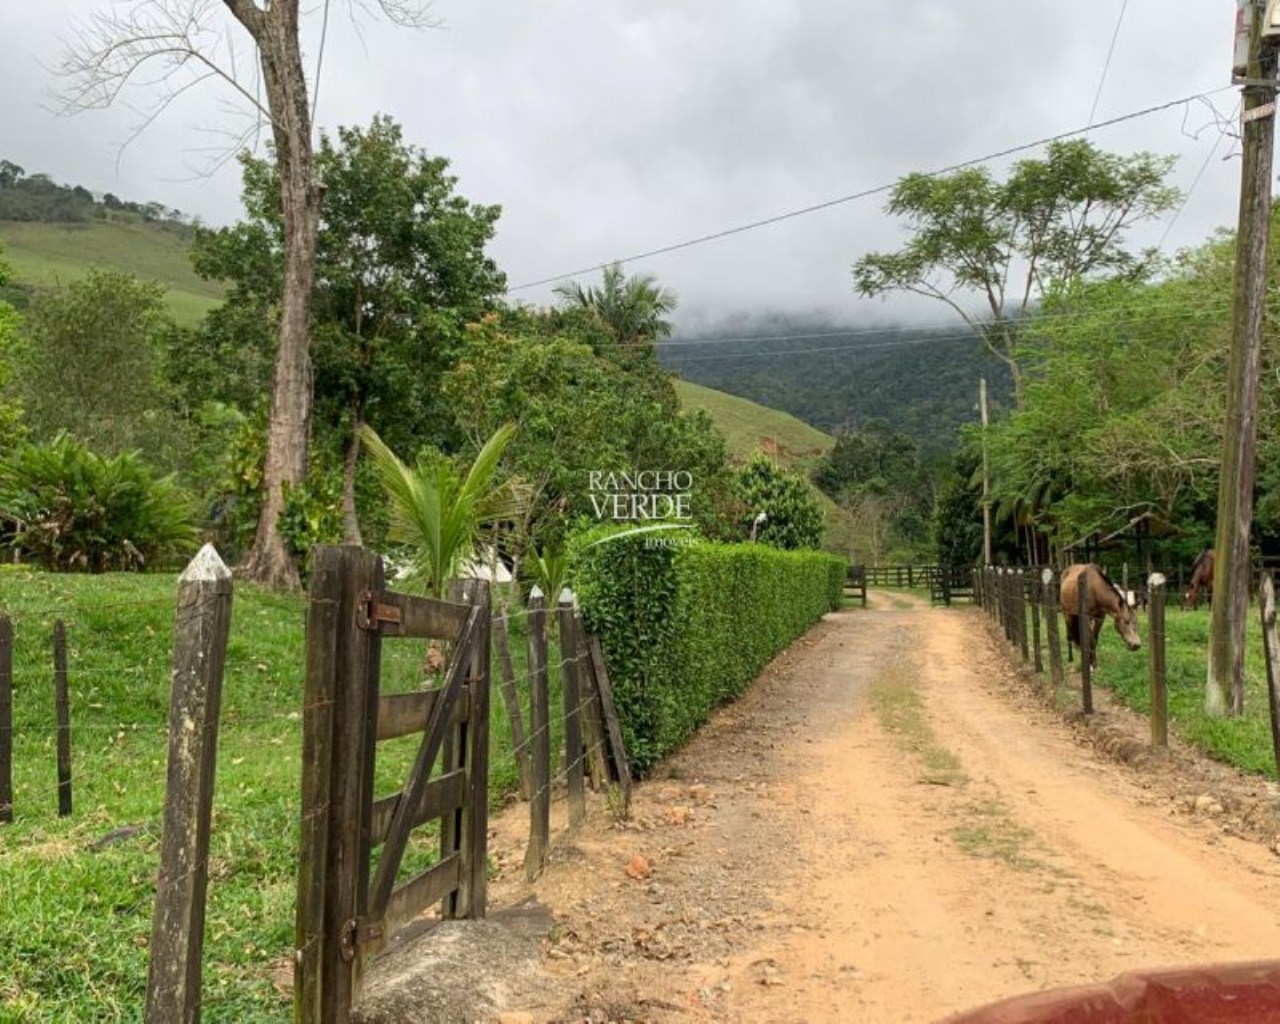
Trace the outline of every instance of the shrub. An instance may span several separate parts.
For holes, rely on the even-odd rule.
[[[690,737],[716,706],[737,697],[773,657],[815,623],[825,612],[839,607],[846,566],[844,560],[818,551],[784,551],[762,544],[727,545],[702,541],[673,548],[649,546],[651,535],[622,536],[612,529],[596,529],[572,538],[570,581],[577,593],[587,628],[601,636],[631,764],[641,775]]]
[[[822,541],[824,526],[823,512],[811,489],[800,476],[783,470],[762,452],[756,452],[747,464],[738,471],[735,481],[736,492],[748,511],[748,523],[762,511],[766,517],[757,530],[756,538],[759,542],[786,549],[818,548]]]
[[[59,571],[87,571],[140,570],[167,556],[189,552],[197,540],[189,499],[169,477],[158,478],[135,451],[103,458],[63,433],[49,443],[23,443],[0,463],[0,515],[7,542],[44,567]]]

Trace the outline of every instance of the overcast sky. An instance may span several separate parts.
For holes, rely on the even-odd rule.
[[[513,287],[891,183],[906,172],[939,168],[1087,125],[1101,81],[1095,123],[1204,91],[1231,127],[1239,93],[1229,88],[1235,6],[1225,0],[781,0],[435,0],[436,28],[415,33],[349,14],[349,0],[333,0],[318,101],[318,127],[366,123],[379,111],[402,122],[408,141],[450,159],[467,198],[504,207],[493,252]],[[219,224],[237,218],[239,182],[234,162],[207,178],[192,177],[226,139],[210,130],[240,130],[234,93],[212,82],[189,92],[120,154],[137,114],[123,108],[58,117],[51,94],[63,86],[52,73],[76,19],[112,6],[111,0],[0,0],[6,58],[0,65],[0,156],[60,180],[138,200],[157,200]],[[894,308],[854,297],[848,269],[863,252],[895,246],[902,236],[875,196],[631,265],[627,270],[651,272],[679,294],[685,326],[704,316],[747,310],[823,311],[881,319]],[[1098,130],[1089,136],[1105,149],[1179,155],[1174,181],[1186,191],[1204,170],[1171,230],[1169,217],[1142,237],[1171,249],[1195,244],[1236,217],[1240,161],[1235,139],[1222,137],[1210,106],[1199,102]],[[248,83],[249,53],[218,0],[208,0],[214,24],[236,42]],[[308,65],[314,68],[323,0],[308,0]],[[547,286],[515,292],[530,301],[547,301]],[[158,95],[141,89],[126,98],[142,108]]]

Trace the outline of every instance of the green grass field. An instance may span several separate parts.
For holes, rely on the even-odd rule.
[[[745,459],[758,449],[765,449],[783,467],[809,468],[836,443],[833,437],[784,412],[762,406],[752,401],[679,379],[675,384],[682,404],[687,409],[705,409],[726,439],[731,457]]]
[[[1256,608],[1251,608],[1247,631],[1245,714],[1239,718],[1211,718],[1203,712],[1211,614],[1206,610],[1187,612],[1171,605],[1166,611],[1166,664],[1169,728],[1215,758],[1245,770],[1274,777],[1276,770],[1272,748],[1259,615]],[[1145,645],[1140,652],[1127,652],[1110,625],[1104,628],[1100,659],[1099,682],[1110,687],[1126,705],[1146,715],[1150,712],[1148,631],[1144,616],[1139,623]]]
[[[1166,608],[1166,676],[1169,731],[1214,758],[1249,772],[1275,777],[1276,769],[1271,740],[1260,622],[1256,608],[1252,608],[1247,626],[1245,714],[1237,718],[1212,718],[1204,712],[1204,702],[1210,622],[1208,609],[1186,613],[1172,603]],[[1137,653],[1128,651],[1108,620],[1099,637],[1098,666],[1093,677],[1095,685],[1109,688],[1123,704],[1144,715],[1150,714],[1150,635],[1146,614],[1139,613],[1138,626],[1144,645]],[[1063,707],[1079,708],[1078,664],[1067,664],[1069,690],[1057,695]],[[1044,671],[1048,673],[1047,646]]]
[[[61,576],[10,568],[0,569],[0,608],[14,623],[15,822],[0,827],[0,1021],[141,1021],[164,793],[175,575]],[[220,727],[205,953],[205,1019],[212,1022],[268,1022],[289,1018],[288,1001],[271,984],[271,968],[290,958],[293,939],[299,811],[304,600],[237,584]],[[75,815],[58,819],[50,636],[57,616],[67,623]],[[491,798],[496,803],[516,788],[516,771],[503,704],[494,691]],[[423,642],[391,639],[384,647],[383,691],[416,688]],[[377,793],[384,796],[401,784],[416,749],[413,736],[380,745]],[[407,871],[434,858],[433,834],[422,828],[406,860]],[[90,845],[122,826],[140,826],[129,838],[94,851]],[[525,639],[514,619],[512,641],[517,677],[523,676]]]
[[[191,267],[187,254],[187,243],[173,233],[139,223],[54,224],[0,221],[0,241],[4,246],[7,260],[12,264],[15,284],[32,288],[46,288],[83,278],[94,266],[129,272],[140,278],[159,281],[169,288],[167,299],[176,320],[185,325],[193,325],[222,300],[222,288],[197,276]]]

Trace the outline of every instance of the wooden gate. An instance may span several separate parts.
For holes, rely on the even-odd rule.
[[[480,586],[469,603],[445,602],[385,590],[382,559],[360,547],[316,548],[309,591],[303,749],[302,816],[295,959],[295,1022],[346,1022],[358,993],[362,968],[402,926],[438,902],[445,917],[483,918],[486,896],[489,645],[488,591]],[[386,696],[378,692],[383,637],[433,638],[446,642],[450,658],[439,688]],[[377,798],[374,790],[377,744],[382,741],[421,733],[421,739],[411,773],[397,792]],[[397,885],[397,875],[413,828],[439,821],[440,857],[432,866]]]

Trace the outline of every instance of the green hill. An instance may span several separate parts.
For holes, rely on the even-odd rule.
[[[787,412],[823,430],[856,429],[877,420],[913,437],[925,452],[947,452],[956,448],[959,426],[975,422],[979,377],[987,378],[994,410],[1011,406],[1012,388],[1009,372],[962,324],[957,327],[876,326],[793,313],[729,317],[717,326],[674,339],[659,350],[662,365],[697,383]]]
[[[778,464],[803,474],[823,510],[827,528],[825,547],[844,554],[852,547],[853,525],[850,516],[809,480],[809,472],[820,457],[835,444],[834,438],[787,413],[760,405],[752,401],[686,381],[676,380],[676,389],[684,409],[704,409],[727,442],[730,455],[735,461],[745,461],[756,449],[765,450]]]
[[[141,278],[158,281],[169,287],[168,300],[176,320],[184,324],[193,324],[221,301],[222,289],[216,284],[202,280],[194,273],[187,255],[188,241],[169,226],[136,222],[60,223],[0,221],[0,238],[14,272],[13,283],[21,290],[39,289],[80,279],[95,265],[132,273]]]
[[[736,459],[745,459],[758,449],[766,451],[782,466],[806,469],[835,444],[834,438],[787,413],[760,405],[755,402],[683,380],[678,380],[675,385],[682,404],[687,409],[703,409],[709,414],[718,429],[726,438],[731,456]]]

